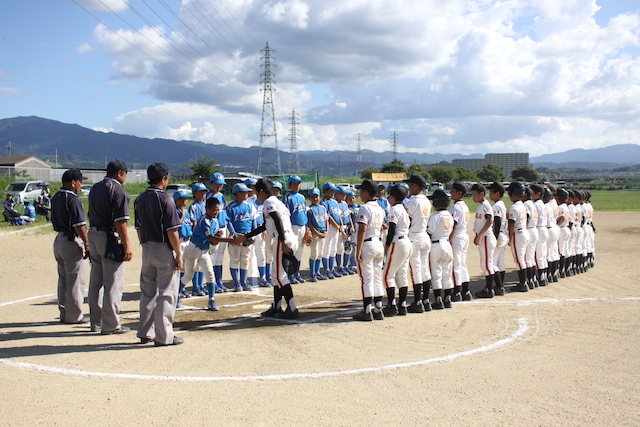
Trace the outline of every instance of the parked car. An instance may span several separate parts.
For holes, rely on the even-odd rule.
[[[356,193],[357,194],[358,192],[353,184],[345,183],[339,183],[335,185],[337,186],[341,186],[347,189]]]
[[[92,184],[83,184],[81,188],[82,192],[81,193],[82,196],[88,197],[93,186]]]
[[[168,184],[166,190],[165,188],[165,192],[169,195],[173,196],[174,193],[179,190],[184,191],[188,193],[192,193],[190,187],[185,184]]]
[[[22,203],[26,199],[31,201],[35,201],[41,195],[43,187],[42,185],[42,181],[17,181],[11,183],[7,186],[5,190],[5,194],[12,194],[14,199],[16,203]]]

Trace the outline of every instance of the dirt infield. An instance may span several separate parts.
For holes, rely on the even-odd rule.
[[[204,311],[206,297],[184,299],[185,308],[176,313],[175,329],[186,339],[183,346],[160,348],[136,343],[135,331],[117,337],[91,333],[87,325],[63,325],[57,322],[55,263],[52,254],[53,234],[34,231],[0,236],[0,269],[2,273],[0,305],[0,418],[2,425],[18,426],[155,425],[361,425],[379,423],[390,425],[640,425],[640,311],[639,262],[640,212],[597,212],[594,221],[598,227],[595,269],[527,293],[511,293],[494,299],[454,304],[454,309],[364,323],[351,321],[351,314],[360,307],[359,285],[356,275],[324,282],[293,285],[302,316],[296,321],[265,320],[255,315],[269,306],[272,291],[261,289],[250,292],[217,294],[219,312]],[[137,286],[141,253],[138,247],[127,267],[125,292],[122,310],[123,324],[137,328],[139,290]],[[477,250],[473,246],[468,253],[473,291],[482,288]],[[508,287],[517,280],[509,255]]]

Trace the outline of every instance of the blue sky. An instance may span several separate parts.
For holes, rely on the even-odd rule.
[[[96,129],[140,136],[198,140],[240,146],[258,145],[261,116],[260,51],[267,40],[276,51],[276,103],[280,148],[288,149],[288,116],[294,107],[300,116],[298,149],[354,149],[357,132],[363,133],[363,146],[377,151],[389,150],[391,134],[396,131],[402,151],[469,153],[524,151],[545,154],[576,148],[597,148],[617,143],[640,143],[640,2],[574,0],[452,1],[399,0],[391,3],[356,0],[166,0],[162,2],[147,0],[8,0],[0,18],[0,118],[34,115]]]

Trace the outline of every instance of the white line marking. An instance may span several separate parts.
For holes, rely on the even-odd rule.
[[[521,337],[528,329],[528,324],[526,318],[519,318],[517,330],[507,337],[484,346],[447,355],[416,361],[371,367],[338,371],[265,375],[239,376],[216,376],[210,377],[176,376],[144,375],[85,371],[51,367],[35,364],[11,361],[6,359],[0,359],[0,364],[7,366],[19,367],[24,369],[90,377],[102,377],[131,379],[177,381],[244,381],[267,380],[282,380],[302,378],[320,378],[368,373],[397,369],[448,361],[482,352],[490,351],[510,343]]]

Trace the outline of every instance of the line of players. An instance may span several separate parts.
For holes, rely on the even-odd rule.
[[[473,225],[486,285],[475,297],[486,298],[504,294],[506,246],[510,246],[518,271],[519,284],[514,289],[524,292],[568,276],[586,271],[594,262],[594,241],[593,210],[589,202],[590,194],[587,190],[568,190],[536,184],[527,187],[516,181],[507,188],[497,181],[486,188],[480,183],[468,189],[460,181],[453,184],[450,196],[438,189],[430,196],[425,196],[426,182],[420,175],[413,175],[403,183],[388,186],[385,199],[385,187],[367,179],[358,186],[362,205],[356,205],[356,193],[328,182],[319,188],[308,189],[309,206],[300,191],[302,180],[294,174],[287,180],[289,190],[282,199],[290,214],[293,231],[299,241],[294,257],[301,261],[303,245],[310,245],[309,281],[326,280],[357,273],[362,284],[363,310],[353,318],[367,321],[411,312],[416,313],[452,307],[452,302],[472,300],[466,254],[469,244],[467,225],[470,219],[469,210],[462,197],[469,191],[478,205]],[[234,200],[227,204],[220,190],[226,183],[221,173],[211,175],[210,190],[198,183],[192,187],[194,200],[187,211],[188,193],[176,192],[173,197],[184,224],[179,233],[185,249],[185,274],[181,277],[180,297],[188,296],[184,286],[193,280],[192,295],[209,295],[208,309],[217,310],[214,293],[227,291],[222,281],[222,259],[228,245],[234,292],[251,290],[247,269],[252,255],[257,260],[260,287],[271,286],[270,268],[273,258],[268,235],[259,235],[241,245],[234,244],[234,238],[256,228],[265,219],[254,193],[256,181],[250,178],[232,188]],[[299,270],[288,277],[291,284],[304,282]],[[513,203],[508,212],[502,200],[505,191]],[[407,302],[410,281],[413,288],[413,303]],[[209,235],[214,235],[217,244],[210,245]],[[276,196],[283,186],[275,181]],[[429,301],[430,289],[434,292],[434,304]],[[488,189],[493,208],[486,199]],[[207,288],[202,285],[207,272]],[[431,215],[432,203],[436,213]],[[382,301],[386,292],[387,304]],[[211,197],[218,202],[207,202]],[[450,199],[454,202],[449,211]]]

